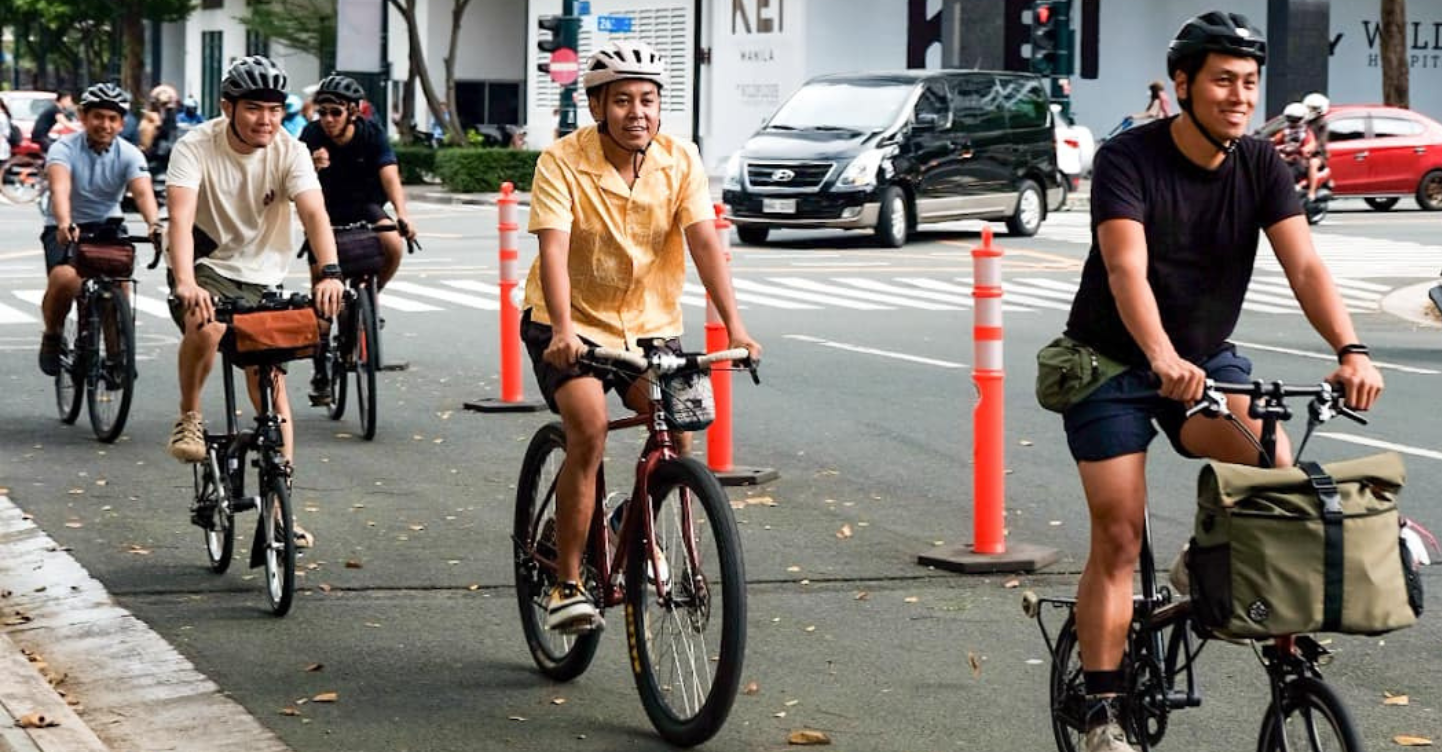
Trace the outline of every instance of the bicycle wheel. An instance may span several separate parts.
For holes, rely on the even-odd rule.
[[[556,581],[556,563],[557,551],[555,539],[556,481],[565,458],[565,438],[560,423],[551,423],[541,427],[531,440],[524,457],[517,488],[513,534],[516,586],[520,619],[528,648],[539,670],[550,679],[568,681],[584,673],[592,661],[601,636],[598,631],[570,635],[545,629],[546,600]]]
[[[626,617],[634,678],[646,713],[662,737],[676,745],[693,746],[710,739],[723,725],[734,702],[742,673],[746,641],[746,587],[741,543],[727,496],[713,474],[695,459],[681,458],[661,463],[650,478],[657,556],[665,559],[660,584],[653,569],[649,544],[638,535],[628,560]]]
[[[283,479],[277,475],[262,479],[261,524],[263,533],[259,544],[265,546],[264,563],[268,599],[273,613],[277,616],[284,616],[290,609],[295,589],[296,549],[291,502],[288,489]]]
[[[1050,673],[1050,705],[1053,730],[1058,752],[1078,752],[1084,748],[1085,724],[1085,689],[1081,659],[1077,638],[1074,615],[1069,615],[1059,631],[1055,642]]]
[[[98,294],[93,303],[100,306],[101,332],[94,337],[99,367],[90,369],[93,375],[87,379],[87,398],[90,421],[97,438],[102,442],[111,443],[118,439],[124,429],[133,396],[136,368],[134,317],[127,294],[117,287]]]
[[[367,441],[375,437],[377,423],[376,384],[380,366],[378,349],[374,346],[378,341],[376,316],[372,289],[364,286],[356,299],[355,355],[357,408],[360,414],[363,436]]]
[[[348,343],[346,332],[350,331],[352,308],[348,304],[333,320],[328,332],[323,366],[328,377],[331,402],[328,409],[328,415],[331,420],[339,420],[344,416],[348,389]]]
[[[71,313],[66,319],[62,328],[62,341],[61,370],[54,378],[57,410],[61,422],[68,425],[76,421],[80,412],[85,385],[80,364],[82,359],[78,351],[77,320],[75,314]]]
[[[45,185],[43,173],[43,159],[36,155],[16,155],[5,161],[0,167],[0,193],[12,203],[19,204],[32,202],[39,198]]]
[[[227,503],[222,509],[222,502],[228,500],[230,491],[218,462],[218,455],[213,450],[208,452],[206,460],[193,466],[195,490],[193,521],[201,526],[211,570],[218,575],[226,572],[233,557],[235,533],[234,528],[234,516]]]
[[[1269,705],[1259,732],[1258,752],[1361,752],[1362,746],[1348,710],[1332,688],[1318,678],[1298,677],[1287,682],[1282,689],[1282,706],[1279,714],[1275,703]]]

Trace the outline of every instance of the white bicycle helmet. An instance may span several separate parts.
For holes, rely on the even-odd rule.
[[[79,106],[82,111],[87,111],[93,109],[110,109],[122,115],[128,114],[132,99],[128,93],[114,84],[107,82],[93,85],[86,89],[81,96]]]
[[[287,95],[288,78],[285,71],[265,56],[253,55],[238,59],[228,68],[222,80],[222,96],[230,100],[246,99],[260,102],[283,103]]]
[[[1309,111],[1306,105],[1300,102],[1293,102],[1285,106],[1283,113],[1284,118],[1289,122],[1294,123],[1300,122],[1307,117]]]
[[[661,88],[665,86],[665,69],[663,57],[644,42],[623,40],[612,42],[594,53],[589,59],[585,69],[583,86],[588,91],[618,80],[635,79],[651,81]]]
[[[1305,96],[1301,103],[1308,109],[1310,118],[1315,118],[1326,114],[1330,105],[1329,99],[1324,95],[1318,92],[1313,92]]]

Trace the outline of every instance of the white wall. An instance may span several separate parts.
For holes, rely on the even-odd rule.
[[[1328,96],[1336,103],[1377,103],[1381,101],[1380,44],[1374,38],[1369,45],[1369,32],[1375,36],[1380,7],[1376,0],[1331,0],[1331,35],[1334,40],[1341,36],[1330,59]],[[1408,27],[1410,104],[1412,109],[1442,121],[1442,4],[1432,0],[1414,1],[1407,4]]]

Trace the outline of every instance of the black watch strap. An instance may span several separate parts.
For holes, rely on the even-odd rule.
[[[334,279],[338,280],[343,279],[343,273],[339,264],[333,263],[321,266],[320,273],[322,279]]]
[[[1352,354],[1358,354],[1367,355],[1370,359],[1370,350],[1365,344],[1357,343],[1351,343],[1343,346],[1337,350],[1337,356],[1339,364],[1344,360],[1345,356]]]

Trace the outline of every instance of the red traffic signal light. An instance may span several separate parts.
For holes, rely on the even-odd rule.
[[[1049,5],[1041,4],[1036,7],[1034,12],[1035,22],[1041,25],[1045,25],[1049,23],[1051,16],[1051,9]]]

